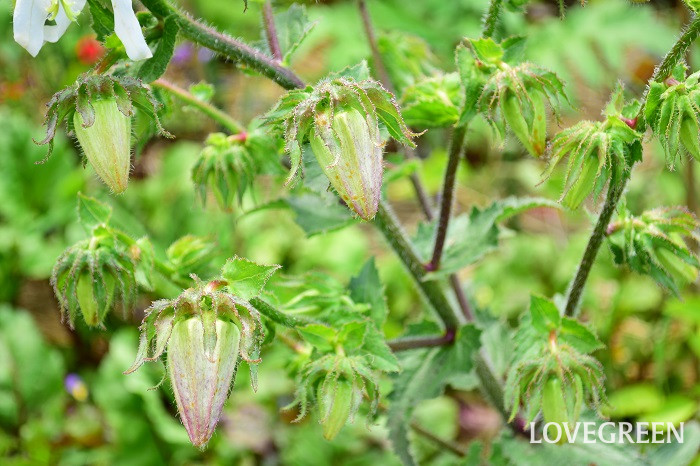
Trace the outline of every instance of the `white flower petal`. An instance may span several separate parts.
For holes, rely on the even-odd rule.
[[[13,16],[13,24],[14,40],[29,52],[32,56],[36,56],[39,52],[44,43],[44,24],[49,15],[48,10],[50,4],[50,0],[17,0]]]
[[[44,40],[48,42],[56,42],[60,39],[67,29],[71,22],[66,13],[61,2],[59,2],[59,11],[55,21],[56,25],[50,25],[44,26]],[[72,13],[76,16],[81,12],[87,0],[74,0],[71,5]]]
[[[112,4],[114,12],[115,31],[125,48],[126,52],[130,59],[136,61],[151,58],[152,54],[146,42],[140,25],[133,10],[131,0],[112,0]]]

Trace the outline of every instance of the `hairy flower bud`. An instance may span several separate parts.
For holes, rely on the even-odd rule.
[[[173,327],[167,347],[168,355],[168,373],[171,380],[176,402],[184,425],[193,444],[198,447],[204,447],[213,434],[236,371],[240,338],[240,331],[235,323],[216,320],[216,343],[209,355],[205,350],[205,330],[201,319],[189,318],[176,323]]]
[[[378,125],[383,125],[391,137],[402,143],[413,146],[411,139],[414,135],[406,126],[392,95],[377,82],[370,80],[357,81],[347,77],[322,80],[316,87],[290,91],[267,116],[267,121],[283,128],[285,132],[286,148],[291,160],[291,171],[289,180],[293,179],[300,166],[303,144],[310,142],[313,151],[333,187],[353,211],[366,220],[373,218],[376,213],[382,178],[381,158],[383,147]]]
[[[354,109],[336,111],[335,115],[327,111],[316,116],[316,126],[309,135],[312,150],[328,179],[345,203],[363,219],[371,220],[377,212],[381,192],[382,178],[382,155],[383,147],[377,123]]]
[[[323,429],[323,435],[328,440],[333,440],[355,413],[362,397],[362,392],[356,390],[352,382],[343,377],[339,377],[330,380],[319,385],[317,397],[319,403],[320,419]]]
[[[126,190],[129,178],[130,158],[131,118],[120,112],[115,99],[102,99],[93,102],[94,114],[94,119],[91,124],[86,123],[79,112],[74,113],[74,130],[85,155],[97,174],[113,192],[118,194]]]
[[[125,373],[129,374],[138,369],[144,362],[156,360],[167,350],[167,360],[168,372],[180,415],[192,443],[200,448],[206,446],[214,431],[234,380],[238,363],[241,359],[249,363],[253,388],[257,387],[256,366],[260,361],[257,357],[263,337],[262,324],[258,313],[249,303],[234,296],[227,290],[225,281],[217,279],[206,284],[195,278],[197,286],[183,291],[176,299],[156,301],[149,308],[141,326],[141,335],[136,358],[133,364]]]
[[[73,130],[86,158],[93,167],[98,175],[114,193],[121,193],[127,188],[130,164],[131,119],[134,114],[134,107],[138,108],[154,120],[160,134],[171,137],[169,133],[162,128],[157,113],[161,105],[141,82],[132,78],[86,74],[79,77],[75,84],[55,94],[49,103],[45,123],[47,127],[46,137],[38,144],[48,144],[50,148],[46,158],[50,156],[57,127],[65,120],[69,130]]]

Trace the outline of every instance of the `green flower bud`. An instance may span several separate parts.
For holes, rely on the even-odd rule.
[[[86,123],[79,112],[74,113],[74,130],[85,155],[97,174],[115,194],[123,192],[127,187],[129,177],[130,159],[131,117],[121,114],[115,99],[103,99],[92,102],[94,113],[94,121],[90,124]]]
[[[134,263],[130,255],[114,242],[108,234],[98,228],[91,239],[81,242],[67,249],[57,260],[52,272],[51,283],[60,305],[63,316],[67,316],[72,328],[79,311],[89,326],[101,326],[108,312],[115,307],[115,302],[120,302],[123,313],[127,312],[133,300],[136,288],[134,272]]]
[[[205,330],[201,319],[190,318],[177,322],[173,327],[167,347],[168,355],[168,371],[179,412],[192,444],[198,447],[205,447],[214,432],[234,378],[238,362],[240,331],[236,324],[216,319],[215,330],[216,342],[212,352],[205,351]]]
[[[324,438],[328,440],[333,440],[351,418],[357,408],[355,388],[353,384],[344,378],[339,378],[327,383],[320,384],[318,391],[318,397],[320,416],[320,421],[322,425]]]
[[[310,141],[314,153],[321,164],[331,184],[359,216],[369,221],[375,214],[382,177],[381,155],[384,147],[379,130],[380,124],[384,126],[391,137],[402,143],[413,146],[411,139],[414,135],[406,126],[392,95],[378,83],[372,80],[356,81],[350,77],[322,80],[317,86],[288,92],[267,116],[268,122],[282,128],[285,132],[286,150],[291,160],[291,171],[288,182],[294,178],[301,164],[302,145]]]
[[[46,137],[38,144],[48,144],[50,148],[46,158],[50,156],[57,127],[65,120],[69,129],[73,130],[85,156],[100,177],[114,193],[121,193],[126,189],[128,182],[130,159],[131,120],[136,106],[154,120],[159,133],[168,137],[172,137],[160,124],[157,112],[161,105],[141,82],[132,78],[101,75],[86,74],[80,76],[75,84],[55,94],[49,103],[45,122],[47,127]]]
[[[256,365],[261,361],[257,357],[263,337],[263,327],[258,313],[250,304],[227,291],[227,282],[218,279],[205,284],[195,278],[197,286],[183,291],[176,299],[156,301],[149,308],[141,326],[141,336],[135,362],[124,374],[134,373],[144,362],[157,360],[167,349],[167,360],[168,372],[180,415],[192,443],[199,447],[205,447],[213,433],[234,380],[237,366],[240,358],[249,364],[253,389],[257,388]]]
[[[371,220],[377,212],[381,191],[383,169],[382,164],[383,145],[376,122],[364,116],[355,109],[336,111],[335,115],[327,111],[316,116],[316,126],[309,135],[312,150],[328,179],[345,203],[363,219]]]
[[[698,123],[693,116],[688,116],[682,120],[680,131],[680,140],[684,147],[696,160],[700,161],[700,131],[698,127]]]

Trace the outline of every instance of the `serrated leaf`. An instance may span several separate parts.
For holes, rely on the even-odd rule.
[[[563,341],[581,352],[588,354],[599,349],[605,347],[593,332],[580,322],[572,318],[564,317],[561,322],[559,330],[559,339]]]
[[[299,196],[292,196],[285,199],[286,203],[296,214],[295,219],[296,223],[303,229],[307,236],[311,236],[339,229],[356,222],[349,210],[335,202],[330,203],[325,199],[317,195],[311,194],[304,194]]]
[[[89,234],[96,227],[103,224],[107,224],[112,215],[112,208],[107,204],[101,202],[94,198],[86,196],[81,193],[78,193],[78,213],[79,221]]]
[[[334,345],[337,335],[337,331],[328,326],[320,324],[310,324],[303,327],[297,328],[298,331],[304,339],[304,340],[321,351],[330,351],[335,349]]]
[[[277,265],[261,265],[243,258],[237,256],[228,260],[222,269],[222,276],[228,283],[228,287],[234,295],[243,299],[248,300],[259,295],[262,291],[269,279],[281,266]]]
[[[338,71],[332,72],[328,74],[327,79],[335,79],[343,77],[353,79],[358,82],[366,80],[370,78],[371,74],[366,60],[363,60],[355,65],[351,65],[344,68]]]
[[[454,344],[446,347],[406,352],[401,362],[402,372],[395,377],[393,390],[389,397],[391,403],[388,413],[387,427],[389,428],[389,436],[394,450],[405,465],[416,465],[417,463],[410,450],[408,431],[413,412],[419,402],[439,396],[443,391],[450,377],[469,372],[473,366],[472,356],[479,347],[479,339],[480,331],[471,324],[460,328]]]
[[[292,4],[286,11],[274,14],[275,25],[284,64],[289,64],[290,58],[313,29],[317,23],[309,21],[305,6],[297,4]]]
[[[461,215],[452,219],[448,228],[446,242],[440,269],[426,275],[426,279],[430,280],[444,277],[474,263],[498,245],[499,230],[497,223],[526,210],[542,206],[553,207],[559,207],[553,201],[539,198],[520,198],[511,197],[495,202],[483,210],[474,207],[469,216]],[[420,224],[415,240],[415,245],[426,260],[431,255],[437,221],[427,224]]]
[[[370,258],[364,265],[359,274],[351,279],[348,287],[351,299],[355,302],[368,304],[370,308],[370,318],[379,330],[385,323],[388,311],[384,295],[384,288],[379,277],[374,258]]]
[[[545,298],[533,295],[531,295],[530,310],[532,326],[541,333],[547,335],[551,331],[559,328],[561,324],[561,316],[559,310],[553,302]]]
[[[174,52],[179,27],[177,23],[176,15],[171,15],[165,18],[162,35],[152,57],[144,62],[141,66],[138,72],[138,77],[145,83],[149,83],[161,77],[164,73],[171,59]]]
[[[368,325],[366,331],[362,348],[370,358],[372,366],[384,372],[398,372],[400,369],[397,358],[388,346],[382,333],[373,325]]]
[[[106,37],[112,34],[114,30],[114,20],[112,12],[107,8],[104,5],[100,0],[88,0],[88,4],[91,16],[92,16],[92,27],[96,34],[99,41],[104,41]]]
[[[486,63],[493,64],[498,64],[503,60],[504,54],[504,50],[502,46],[490,38],[481,38],[479,39],[473,39],[469,40],[473,50],[479,60]]]

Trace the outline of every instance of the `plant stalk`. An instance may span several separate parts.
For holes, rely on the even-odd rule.
[[[271,0],[265,0],[263,7],[263,20],[267,39],[270,50],[276,60],[281,62],[283,58],[281,50],[274,20],[274,14],[271,2]]]

